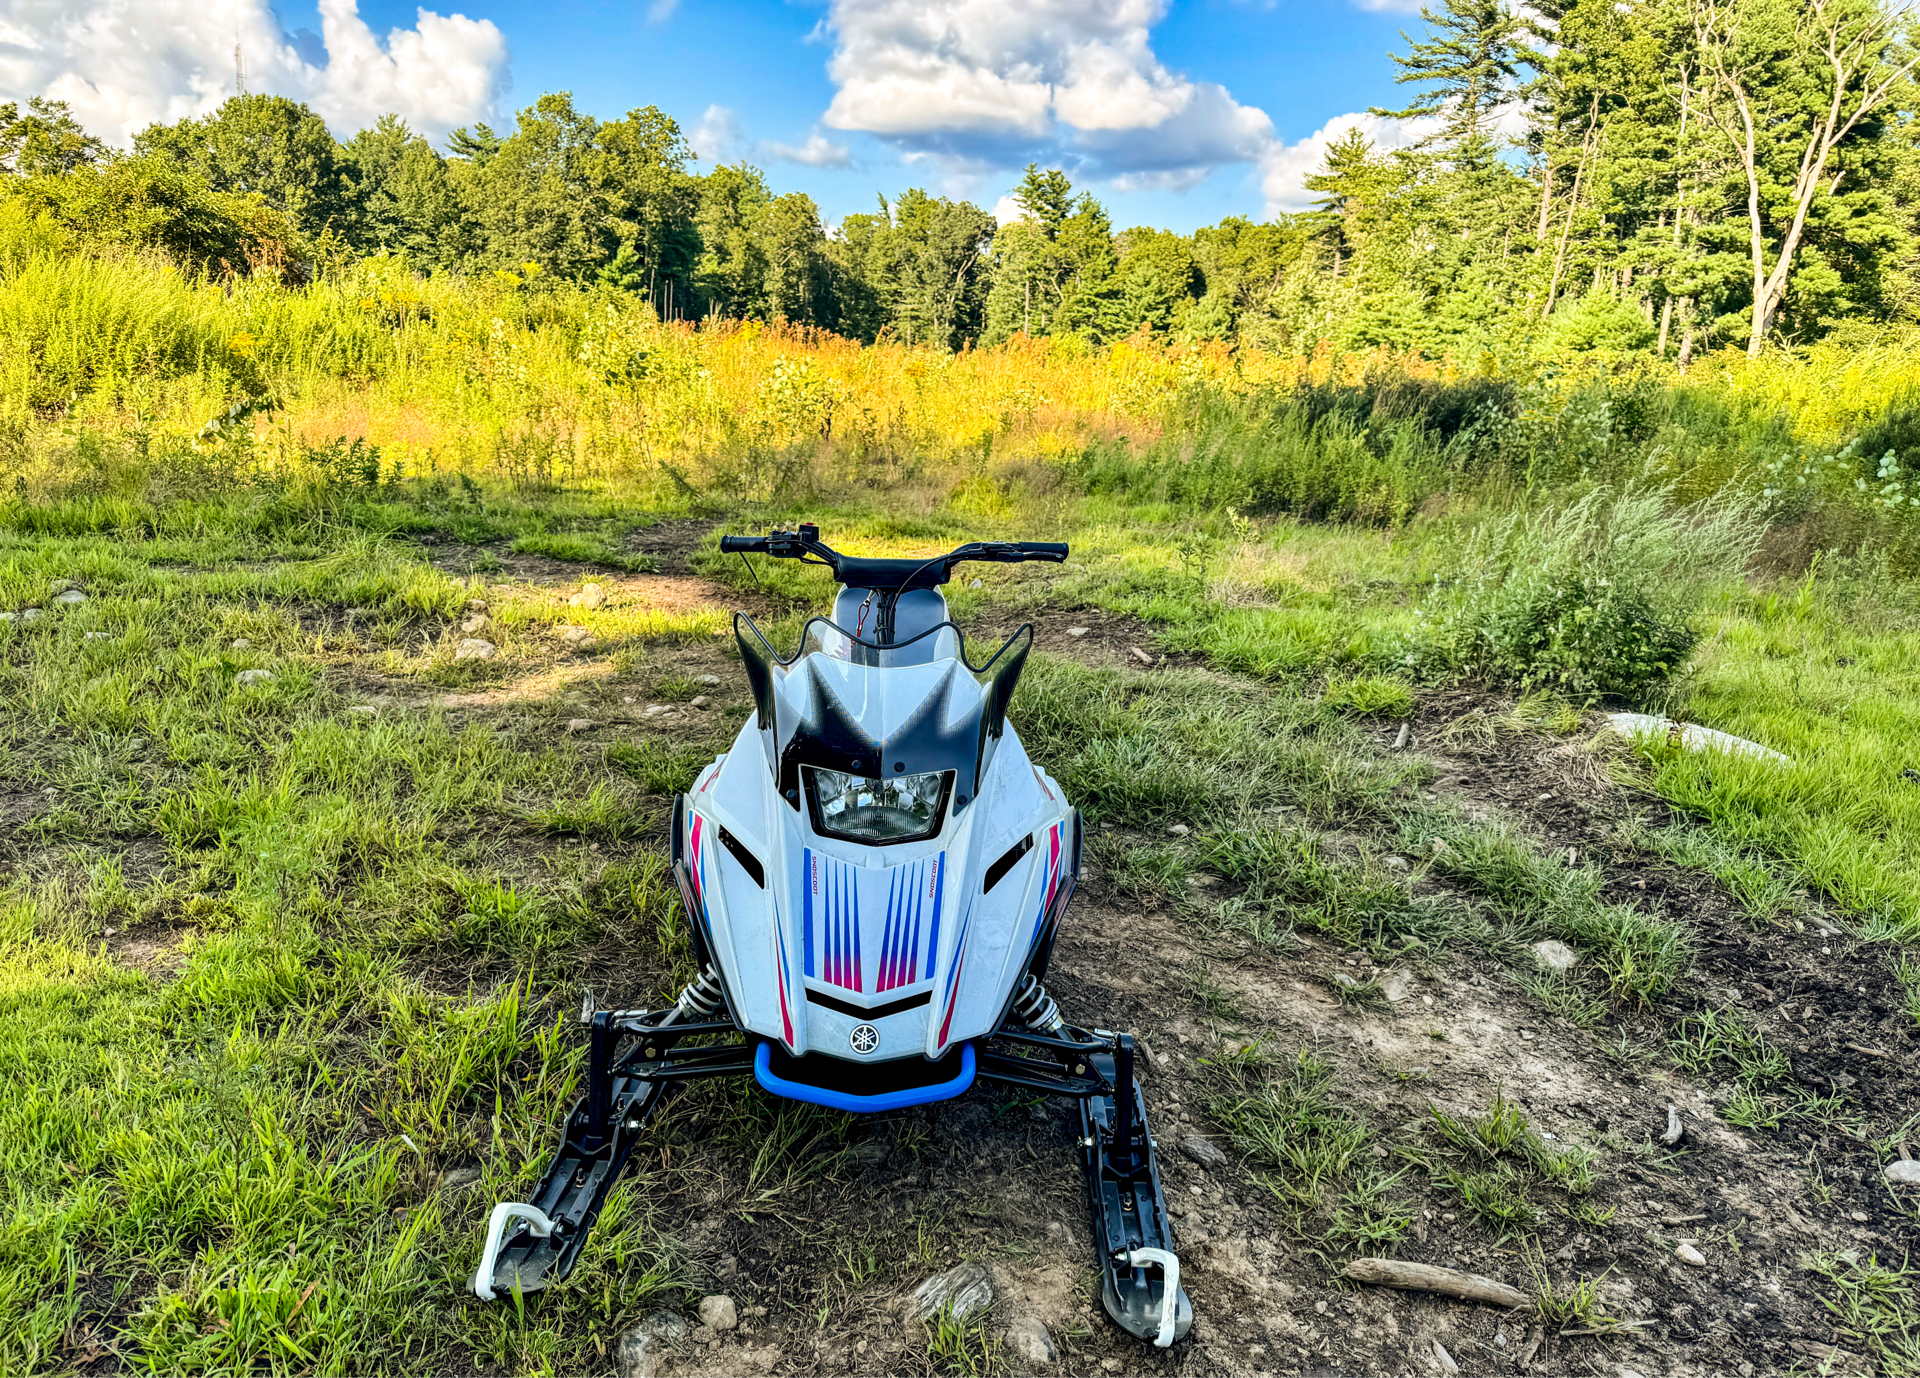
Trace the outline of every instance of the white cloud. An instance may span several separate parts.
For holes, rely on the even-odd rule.
[[[646,13],[646,19],[649,24],[660,24],[672,16],[677,9],[679,0],[651,0]]]
[[[1167,0],[831,0],[828,22],[837,42],[828,70],[838,89],[824,119],[830,127],[874,133],[911,150],[934,152],[959,163],[1014,162],[1055,151],[1076,157],[1097,175],[1157,178],[1156,185],[1190,184],[1221,163],[1256,161],[1272,141],[1272,123],[1262,110],[1238,104],[1221,85],[1194,81],[1165,67],[1152,52],[1149,29],[1165,14]]]
[[[762,153],[766,157],[818,168],[846,168],[852,165],[852,153],[847,145],[835,142],[816,132],[809,136],[803,144],[795,146],[772,142],[764,142],[759,146]]]
[[[12,0],[0,32],[0,96],[15,100],[43,93],[69,102],[85,127],[121,145],[146,124],[206,114],[233,93],[235,38],[244,52],[248,89],[306,101],[343,137],[391,110],[431,137],[492,113],[505,88],[508,53],[505,37],[492,22],[420,9],[413,29],[395,28],[380,40],[359,16],[355,0],[319,0],[325,63],[314,63],[312,35],[286,35],[265,0],[209,5],[180,0]]]
[[[1323,166],[1327,147],[1357,126],[1381,151],[1412,146],[1432,131],[1437,121],[1428,118],[1403,120],[1363,113],[1338,115],[1313,134],[1293,144],[1275,141],[1260,160],[1266,216],[1309,209],[1319,195],[1304,188],[1305,179]]]
[[[690,137],[689,144],[696,157],[717,166],[729,162],[741,142],[741,135],[736,116],[730,108],[710,103]]]

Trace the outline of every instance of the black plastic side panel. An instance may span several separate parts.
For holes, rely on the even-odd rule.
[[[757,715],[756,726],[761,730],[769,730],[775,727],[773,676],[773,667],[778,658],[772,647],[750,618],[743,613],[736,613],[733,625],[742,661],[755,702]]]

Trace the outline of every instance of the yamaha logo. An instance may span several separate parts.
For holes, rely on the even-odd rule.
[[[868,1054],[876,1050],[880,1041],[877,1029],[871,1023],[862,1023],[853,1029],[850,1036],[850,1046],[856,1054]]]

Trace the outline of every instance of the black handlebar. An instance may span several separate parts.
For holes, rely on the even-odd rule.
[[[1029,561],[1064,562],[1070,551],[1065,542],[972,542],[927,560],[853,557],[834,551],[820,540],[817,526],[805,523],[793,531],[776,530],[766,537],[723,535],[720,542],[721,553],[760,553],[830,566],[837,581],[849,587],[896,592],[912,588],[931,588],[950,581],[953,565],[966,561],[1009,563]]]

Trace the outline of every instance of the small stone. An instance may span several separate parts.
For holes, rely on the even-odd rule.
[[[1884,1175],[1889,1184],[1920,1186],[1920,1160],[1902,1159],[1891,1163],[1886,1167]]]
[[[594,639],[593,633],[588,628],[569,625],[558,630],[556,634],[563,643],[579,649],[592,643]]]
[[[1007,1343],[1015,1357],[1031,1368],[1052,1365],[1057,1359],[1057,1352],[1047,1327],[1035,1316],[1023,1315],[1013,1319],[1007,1330]]]
[[[1389,1003],[1401,1003],[1412,995],[1415,978],[1410,972],[1394,971],[1386,977],[1382,984],[1382,991]]]
[[[588,583],[583,585],[580,591],[569,600],[570,605],[581,607],[591,610],[599,608],[605,602],[605,592],[599,583]]]
[[[1458,1365],[1449,1352],[1437,1339],[1432,1346],[1435,1358],[1442,1372],[1448,1375],[1458,1375],[1460,1370]]]
[[[1849,1214],[1849,1219],[1856,1223],[1870,1223],[1871,1217],[1868,1213],[1861,1211],[1854,1211]]]
[[[476,660],[489,660],[497,654],[497,647],[492,643],[483,639],[469,638],[460,642],[455,653],[455,661]]]
[[[1129,648],[1129,655],[1136,661],[1147,666],[1153,665],[1156,659],[1139,646],[1133,646]]]
[[[658,1378],[665,1351],[687,1338],[690,1328],[677,1312],[662,1310],[653,1313],[619,1337],[615,1354],[615,1371],[619,1378]]]
[[[916,1322],[925,1322],[945,1311],[957,1322],[989,1307],[994,1300],[995,1290],[991,1274],[985,1266],[971,1261],[929,1278],[914,1292],[909,1305],[909,1320]]]
[[[484,629],[487,623],[487,618],[484,613],[470,615],[460,623],[460,629],[463,634],[471,635]]]
[[[481,1169],[475,1167],[463,1167],[449,1170],[442,1175],[439,1185],[441,1190],[451,1193],[462,1191],[479,1183],[482,1177]]]
[[[1349,973],[1341,971],[1334,971],[1330,977],[1331,982],[1341,988],[1347,990],[1357,989],[1362,983],[1356,977]]]
[[[735,1328],[738,1323],[738,1314],[735,1302],[731,1297],[723,1294],[715,1294],[704,1298],[699,1304],[698,1313],[703,1323],[718,1332]]]
[[[1388,855],[1382,859],[1382,865],[1390,870],[1404,872],[1410,870],[1410,864],[1407,858],[1397,855]]]
[[[1694,1245],[1682,1243],[1675,1249],[1675,1257],[1684,1263],[1697,1268],[1704,1268],[1708,1266],[1708,1260]]]
[[[55,603],[68,606],[74,606],[86,602],[88,595],[78,589],[70,588],[57,594],[53,599]]]
[[[470,611],[485,613],[488,609],[488,604],[485,600],[477,599],[469,599],[465,607]],[[357,609],[351,611],[362,611]]]
[[[651,704],[642,713],[642,718],[650,718],[673,711],[666,705],[660,704]]]
[[[236,677],[236,686],[242,688],[265,684],[274,682],[275,677],[270,671],[263,669],[248,669],[240,672]]]
[[[1082,626],[1077,627],[1071,627],[1067,629],[1066,633],[1069,637],[1080,638],[1089,634],[1090,628]]]
[[[1579,954],[1569,946],[1556,940],[1546,939],[1532,945],[1532,950],[1540,964],[1550,970],[1563,974],[1572,971],[1579,961]]]
[[[62,578],[58,578],[50,581],[49,586],[49,594],[57,594],[75,586],[74,581]]]
[[[42,614],[42,610],[37,607],[29,607],[22,610],[18,615],[20,622],[30,622],[38,620]]]
[[[706,695],[697,695],[689,701],[689,707],[697,709],[702,709],[708,707],[712,701],[710,697]]]
[[[138,752],[144,750],[147,745],[147,740],[140,737],[134,737],[128,739],[126,743],[126,749],[130,752]]]
[[[709,673],[698,677],[697,682],[704,686],[713,687],[719,687],[723,682],[722,678],[718,675]]]
[[[347,709],[347,713],[359,716],[370,717],[376,716],[378,711],[374,705],[352,705]]]
[[[1102,1361],[1102,1370],[1109,1373],[1120,1373],[1123,1369],[1125,1364],[1118,1358],[1109,1358]]]
[[[1169,835],[1176,837],[1182,837],[1187,836],[1190,832],[1190,828],[1184,824],[1176,823],[1167,829]]]
[[[571,734],[590,731],[599,725],[597,721],[589,718],[574,718],[569,720],[566,726],[566,731]]]
[[[1182,1139],[1180,1146],[1182,1154],[1210,1172],[1224,1166],[1229,1162],[1228,1156],[1219,1146],[1200,1134],[1192,1133]]]
[[[230,650],[239,651],[250,649],[251,643],[249,639],[243,637],[233,639],[230,643]]]

